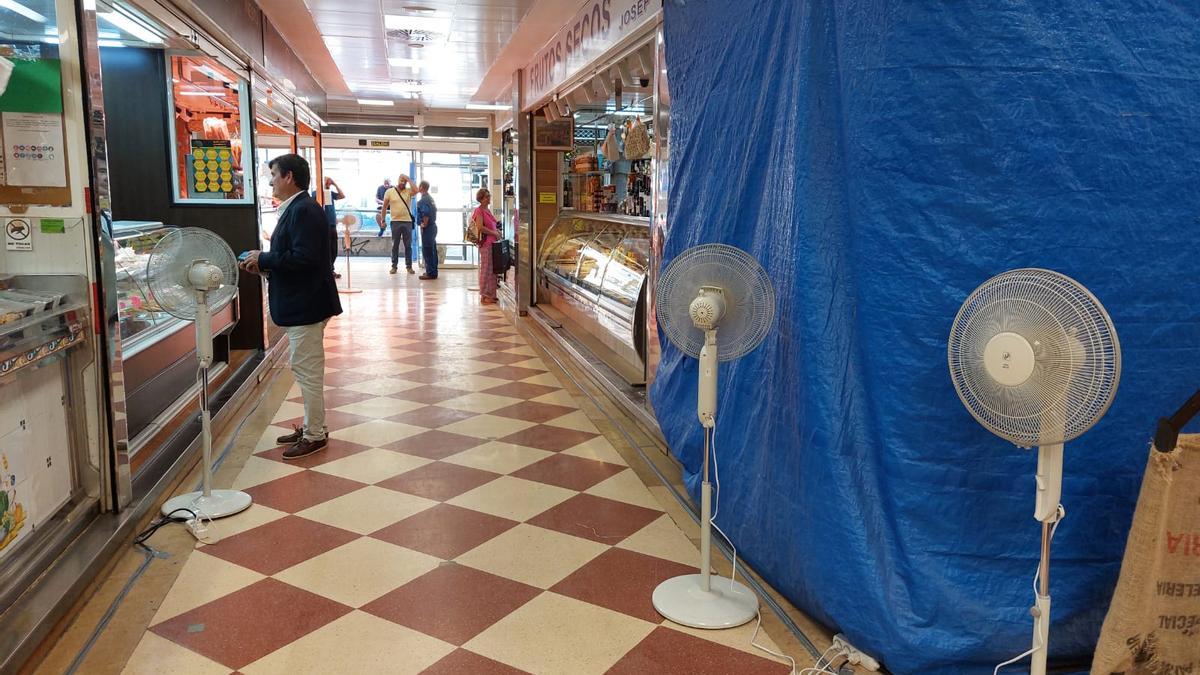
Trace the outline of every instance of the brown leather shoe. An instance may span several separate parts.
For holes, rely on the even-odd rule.
[[[425,274],[419,276],[420,281],[421,280],[436,280],[437,278],[436,276],[432,276]]]
[[[293,460],[308,456],[325,448],[327,444],[327,439],[315,440],[310,440],[302,438],[281,455],[284,460]]]
[[[276,439],[276,443],[280,445],[290,445],[299,442],[303,437],[303,429],[300,427],[295,427],[293,433],[283,436],[281,436]]]

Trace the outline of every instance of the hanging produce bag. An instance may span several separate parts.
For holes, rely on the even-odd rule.
[[[607,135],[600,149],[601,153],[607,161],[612,162],[618,161],[621,157],[617,139],[616,129],[614,125],[609,125]]]
[[[651,145],[648,132],[639,118],[635,117],[630,123],[625,138],[625,155],[627,159],[634,160],[646,157],[650,151]]]
[[[1167,454],[1152,448],[1126,548],[1118,584],[1102,629],[1091,669],[1092,675],[1123,673],[1127,675],[1158,675],[1200,672],[1200,498],[1200,435],[1180,436],[1177,449]]]

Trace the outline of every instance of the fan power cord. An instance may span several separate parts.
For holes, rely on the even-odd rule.
[[[834,661],[839,658],[845,657],[844,646],[835,642],[823,653],[818,657],[813,666],[802,669],[797,675],[839,675],[838,671],[832,669]]]
[[[192,522],[197,518],[197,514],[189,508],[177,508],[166,515],[155,519],[144,531],[135,537],[133,543],[136,545],[142,545],[160,529],[165,526],[172,523],[188,523]],[[188,514],[188,517],[178,516],[174,515],[181,512]]]
[[[757,637],[760,631],[762,623],[762,617],[761,610],[758,610],[756,623],[754,631],[751,637],[751,646],[765,653],[788,662],[791,667],[790,675],[796,675],[796,662],[794,658],[780,652],[775,651],[768,647],[757,642]]]
[[[1045,646],[1044,644],[1038,644],[1029,650],[1019,655],[997,665],[993,671],[993,675],[998,675],[1000,670],[1008,666],[1013,665],[1032,655]],[[1065,508],[1059,503],[1057,510],[1055,521],[1051,528],[1049,539],[1052,542],[1058,527],[1065,518]],[[1040,560],[1033,579],[1033,588],[1036,600],[1039,594],[1039,584],[1041,567]]]

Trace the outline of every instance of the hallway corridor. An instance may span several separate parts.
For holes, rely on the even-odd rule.
[[[273,440],[300,422],[301,400],[294,384],[266,428],[242,430],[260,439],[233,484],[255,498],[251,510],[213,526],[222,538],[214,545],[196,545],[123,669],[127,673],[565,673],[787,673],[790,669],[760,656],[749,643],[753,624],[732,631],[707,633],[671,625],[656,613],[649,599],[657,582],[692,570],[699,553],[658,500],[498,307],[483,307],[467,288],[474,272],[447,270],[437,282],[420,282],[408,275],[389,276],[373,261],[356,262],[355,284],[368,287],[362,295],[342,296],[345,310],[327,329],[327,402],[331,440],[324,452],[285,463]],[[761,632],[757,641],[775,647]]]

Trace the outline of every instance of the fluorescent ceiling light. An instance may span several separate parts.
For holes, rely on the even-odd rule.
[[[7,9],[25,17],[26,18],[38,23],[47,23],[48,21],[45,16],[13,0],[0,0],[0,8]]]
[[[416,59],[400,57],[391,57],[388,59],[390,66],[403,67],[407,66],[415,70],[420,69],[424,67],[424,63]]]
[[[148,28],[124,15],[116,12],[107,12],[103,13],[98,13],[98,17],[134,36],[144,42],[154,44],[160,43],[163,41],[161,37]],[[1,3],[7,0],[0,0]]]
[[[464,107],[469,110],[507,110],[511,109],[511,105],[495,104],[486,104],[468,103]]]
[[[422,16],[384,15],[385,28],[389,30],[398,30],[421,31],[442,34],[449,34],[451,22],[449,18]]]
[[[357,99],[357,103],[360,105],[369,106],[394,106],[394,101],[390,100],[372,99]]]
[[[119,40],[106,39],[102,39],[97,41],[98,47],[125,47],[126,45]],[[184,93],[185,95],[188,93]]]

